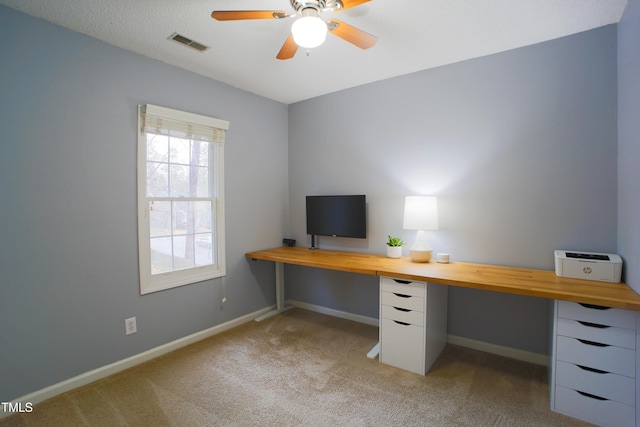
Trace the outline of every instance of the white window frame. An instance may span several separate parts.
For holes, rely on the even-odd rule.
[[[142,295],[215,278],[226,276],[225,246],[224,193],[224,137],[230,125],[227,121],[172,109],[147,104],[138,106],[138,158],[137,162],[138,218],[138,238],[140,289]],[[191,138],[210,142],[209,160],[210,197],[205,199],[212,201],[212,225],[213,229],[212,244],[214,264],[156,274],[151,274],[150,203],[155,198],[147,197],[147,132],[145,132],[145,117],[147,127],[152,126],[165,132],[176,132],[182,136],[187,132],[191,135],[199,135]],[[189,198],[169,198],[164,200],[189,201]],[[157,124],[151,125],[153,119]]]

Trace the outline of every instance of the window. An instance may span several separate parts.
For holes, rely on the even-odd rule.
[[[223,167],[224,141],[229,122],[221,120],[147,104],[139,107],[138,170],[138,232],[140,267],[140,292],[144,294],[201,281],[225,275],[224,204]]]

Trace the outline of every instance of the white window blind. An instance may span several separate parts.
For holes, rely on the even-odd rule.
[[[229,123],[219,119],[180,111],[154,105],[148,104],[142,107],[143,113],[143,132],[175,136],[181,138],[190,139],[215,143],[224,143],[225,139],[226,131],[229,127]]]

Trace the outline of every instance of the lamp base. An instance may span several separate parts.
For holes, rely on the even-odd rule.
[[[423,263],[428,262],[431,260],[432,256],[432,250],[416,250],[410,249],[410,258],[412,262],[416,262]]]
[[[424,230],[418,230],[417,237],[409,252],[411,261],[415,262],[424,263],[429,262],[432,257],[432,249],[429,245],[426,240],[426,235]]]

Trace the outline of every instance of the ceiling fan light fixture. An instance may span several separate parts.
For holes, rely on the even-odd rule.
[[[306,10],[304,10],[301,17],[292,24],[291,31],[294,40],[297,45],[303,48],[314,48],[323,44],[326,38],[327,30],[327,23],[317,15],[317,11],[311,9],[308,14]]]

